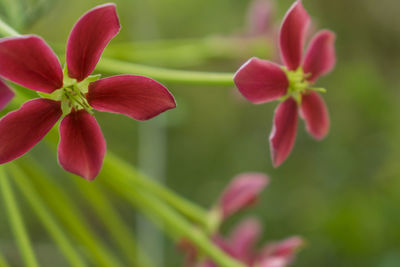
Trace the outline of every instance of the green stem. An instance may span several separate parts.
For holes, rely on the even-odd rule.
[[[213,244],[208,237],[201,231],[195,228],[176,212],[156,198],[140,190],[136,190],[133,194],[129,182],[127,182],[124,176],[124,172],[120,172],[116,169],[113,169],[114,180],[107,179],[103,179],[103,181],[134,205],[142,212],[146,214],[157,223],[158,220],[163,222],[169,230],[175,234],[178,235],[178,238],[183,238],[187,239],[198,247],[201,251],[207,255],[217,264],[222,267],[243,267],[243,265],[235,260],[226,255],[223,251]],[[119,179],[117,184],[114,179]],[[172,236],[176,238],[177,236]]]
[[[234,73],[221,73],[207,72],[193,71],[177,70],[155,67],[146,66],[103,57],[97,65],[95,70],[103,72],[114,74],[124,73],[129,74],[148,76],[157,80],[165,82],[178,83],[185,84],[208,85],[234,86],[233,79]]]
[[[85,201],[89,202],[101,220],[100,220],[107,228],[111,237],[129,261],[131,266],[153,266],[149,258],[144,255],[144,254],[137,245],[131,230],[116,211],[116,210],[106,197],[97,184],[89,183],[80,179],[73,178],[72,179],[82,195],[85,197]]]
[[[19,36],[20,34],[12,28],[2,20],[0,18],[0,34],[4,36]]]
[[[10,221],[11,227],[17,240],[18,245],[24,259],[26,266],[31,267],[39,267],[34,252],[27,233],[18,207],[16,201],[13,190],[10,184],[7,176],[5,172],[4,167],[0,166],[0,184],[2,191],[3,198],[8,212],[8,217]]]
[[[49,233],[57,244],[72,266],[82,267],[86,266],[85,262],[81,257],[75,250],[75,249],[68,239],[63,231],[50,213],[42,199],[38,195],[33,188],[33,186],[30,181],[22,171],[13,163],[11,166],[11,171],[14,177],[15,182],[17,183],[19,188],[28,201],[27,201],[32,207],[35,212],[38,216]]]
[[[169,69],[157,67],[153,67],[141,65],[108,58],[102,57],[102,58],[95,68],[99,71],[116,74],[123,73],[148,76],[161,81],[168,82],[188,84],[207,85],[214,85],[233,86],[233,73],[218,73],[210,72],[190,71]],[[19,34],[7,24],[0,20],[0,34],[7,36],[18,36]]]
[[[208,221],[208,214],[206,210],[199,206],[181,197],[172,191],[165,187],[150,179],[138,171],[133,167],[117,157],[110,152],[108,152],[107,156],[104,162],[104,169],[109,169],[122,171],[125,174],[123,175],[135,184],[130,187],[139,186],[164,200],[164,201],[172,206],[184,215],[195,223],[204,228],[207,232],[210,228]]]
[[[124,266],[108,247],[105,246],[99,235],[94,232],[92,226],[88,224],[81,212],[81,211],[74,203],[70,196],[65,193],[58,185],[54,183],[54,179],[46,174],[46,172],[41,169],[37,163],[30,159],[26,158],[30,164],[23,164],[23,169],[31,179],[31,180],[36,188],[40,188],[41,195],[52,211],[80,244],[90,252],[90,259],[94,262],[94,266],[115,267]],[[57,202],[53,200],[57,198]]]
[[[10,267],[10,266],[7,262],[5,258],[2,254],[0,250],[0,267]]]

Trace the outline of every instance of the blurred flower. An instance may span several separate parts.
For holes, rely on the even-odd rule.
[[[262,228],[259,221],[254,218],[250,218],[246,219],[236,226],[227,238],[223,237],[219,232],[219,226],[231,215],[255,203],[259,195],[268,183],[269,179],[265,174],[259,173],[245,173],[236,176],[226,188],[222,194],[216,206],[210,213],[210,220],[214,220],[215,211],[217,211],[217,222],[210,235],[213,243],[230,256],[248,266],[263,267],[283,267],[287,266],[292,262],[294,255],[303,244],[303,240],[298,237],[294,237],[278,242],[270,243],[260,249],[255,248],[262,233]],[[181,239],[177,246],[185,253],[185,266],[194,267],[218,267],[211,259],[202,257],[196,247],[186,239]]]
[[[0,111],[11,101],[15,94],[8,86],[5,82],[0,79]]]
[[[304,241],[299,237],[293,237],[277,242],[268,243],[260,249],[257,249],[256,245],[262,233],[262,228],[259,221],[253,218],[247,218],[236,226],[230,234],[228,238],[224,238],[218,234],[213,237],[213,240],[216,245],[226,253],[235,259],[250,267],[284,267],[288,266],[293,262],[296,252],[304,245]],[[212,267],[218,266],[209,259],[204,259],[200,260],[194,257],[193,248],[191,248],[191,256],[187,258],[187,266],[200,267]]]
[[[327,108],[323,100],[316,91],[325,91],[324,89],[311,87],[319,77],[331,71],[335,64],[335,52],[334,47],[335,35],[331,31],[323,30],[315,35],[310,44],[304,58],[302,57],[305,37],[310,19],[300,0],[294,3],[285,16],[280,32],[280,50],[282,60],[285,66],[281,66],[269,61],[256,58],[251,58],[235,73],[234,82],[243,96],[255,104],[259,104],[277,100],[283,101],[275,111],[274,123],[270,138],[270,142],[273,165],[276,167],[283,163],[292,150],[296,137],[299,109],[301,117],[305,120],[307,130],[315,139],[323,139],[329,131],[329,118]]]
[[[0,76],[26,87],[39,92],[40,98],[31,100],[22,105],[19,109],[8,114],[0,120],[0,164],[6,163],[23,155],[41,140],[61,117],[65,115],[60,126],[60,142],[58,148],[58,158],[62,167],[66,170],[90,180],[94,179],[101,169],[106,149],[105,141],[98,123],[91,114],[92,108],[97,110],[124,114],[138,120],[146,120],[176,106],[173,96],[163,85],[147,77],[131,75],[122,75],[101,79],[97,76],[90,76],[107,44],[121,30],[115,4],[106,4],[94,8],[81,17],[72,29],[67,45],[66,60],[66,67],[63,72],[56,55],[46,43],[39,37],[31,35],[0,39]]]
[[[273,31],[274,27],[273,19],[275,11],[274,0],[253,0],[250,4],[247,14],[247,33],[253,36],[266,36],[270,35]]]
[[[265,174],[259,173],[247,173],[236,176],[227,187],[222,194],[216,208],[221,214],[223,219],[225,219],[233,214],[238,212],[256,203],[259,195],[268,183],[269,182],[268,178]]]

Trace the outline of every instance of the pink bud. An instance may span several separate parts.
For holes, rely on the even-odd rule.
[[[273,26],[273,17],[275,9],[274,5],[272,0],[253,0],[250,5],[248,11],[247,19],[248,27],[248,33],[255,36],[262,35],[270,33]]]
[[[289,238],[279,242],[273,243],[268,244],[262,251],[260,256],[260,260],[263,264],[259,265],[265,267],[286,266],[292,262],[296,252],[304,245],[304,240],[299,237],[295,236],[290,238]],[[271,264],[272,262],[280,262],[284,264],[278,265]]]
[[[259,173],[246,173],[236,176],[231,182],[225,190],[222,195],[219,201],[219,207],[222,213],[224,219],[241,210],[246,208],[250,206],[256,202],[260,193],[268,183],[269,179],[265,174]]]

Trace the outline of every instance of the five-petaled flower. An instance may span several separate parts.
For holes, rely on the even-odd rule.
[[[325,89],[312,87],[319,77],[331,71],[335,64],[335,51],[334,47],[335,35],[331,31],[323,30],[317,33],[312,40],[303,60],[303,50],[306,33],[310,19],[300,0],[297,0],[287,13],[281,27],[279,40],[281,56],[284,66],[280,66],[272,62],[255,58],[251,58],[235,73],[234,82],[243,96],[255,104],[260,104],[275,100],[282,100],[275,112],[273,127],[270,137],[270,147],[273,164],[276,167],[283,163],[292,150],[296,137],[298,118],[298,110],[305,121],[307,130],[315,139],[323,139],[329,131],[329,117],[326,105],[317,92]]]
[[[63,115],[60,127],[60,141],[58,147],[58,160],[62,167],[66,170],[90,180],[94,179],[101,169],[106,149],[106,144],[100,128],[96,120],[91,114],[93,109],[101,111],[124,114],[137,120],[146,120],[176,106],[173,96],[163,85],[147,77],[132,75],[120,75],[101,79],[97,76],[90,76],[99,60],[104,49],[108,43],[121,30],[115,4],[104,4],[89,11],[78,20],[71,32],[67,43],[66,62],[66,67],[63,72],[58,58],[48,45],[39,37],[31,35],[0,39],[0,76],[33,90],[38,91],[42,97],[28,101],[17,110],[9,113],[0,120],[0,164],[8,162],[22,156],[43,138]]]
[[[304,243],[300,237],[292,237],[279,242],[270,243],[260,249],[256,247],[258,240],[262,234],[262,228],[259,221],[254,218],[248,218],[238,224],[227,238],[220,234],[219,227],[228,217],[246,208],[255,203],[263,189],[268,185],[269,179],[265,174],[259,173],[246,173],[238,175],[234,178],[221,195],[216,205],[210,214],[213,218],[216,210],[218,215],[216,226],[212,230],[211,236],[213,243],[226,253],[246,266],[269,267],[287,267],[293,260],[294,256],[297,251]],[[217,266],[211,259],[202,257],[196,247],[186,239],[182,239],[178,246],[185,252],[186,260],[186,266],[201,267],[213,267]]]

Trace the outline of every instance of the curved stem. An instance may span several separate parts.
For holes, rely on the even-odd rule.
[[[109,169],[114,170],[123,171],[125,176],[138,186],[139,186],[164,200],[164,201],[172,206],[192,221],[197,224],[203,228],[208,232],[210,227],[207,219],[208,215],[207,211],[201,207],[183,198],[176,194],[172,191],[140,173],[131,166],[126,163],[111,153],[109,152],[104,162],[104,169]]]
[[[227,255],[220,249],[211,242],[207,235],[195,228],[177,213],[153,196],[146,193],[141,190],[136,190],[133,194],[130,184],[125,180],[124,173],[115,168],[112,173],[114,175],[114,180],[107,179],[103,179],[103,181],[138,208],[142,212],[148,215],[156,224],[161,220],[169,230],[168,233],[172,235],[173,238],[185,238],[194,244],[204,253],[211,258],[221,267],[243,267],[243,265]],[[118,184],[114,181],[118,178]]]
[[[37,261],[31,244],[23,222],[22,217],[15,199],[14,193],[4,169],[4,167],[0,167],[0,184],[4,201],[8,212],[8,217],[19,247],[26,265],[26,266],[31,267],[37,267],[39,266]]]
[[[89,253],[90,259],[93,262],[94,266],[115,267],[124,266],[109,247],[105,245],[104,241],[98,234],[94,232],[93,228],[88,222],[83,214],[81,209],[75,205],[75,201],[72,200],[71,196],[67,194],[57,185],[37,163],[31,159],[26,158],[26,161],[30,164],[22,164],[24,172],[31,178],[31,180],[35,187],[40,188],[42,197],[54,214],[68,230],[76,241],[80,243]],[[57,202],[53,200],[57,198]]]
[[[97,65],[96,70],[99,71],[114,74],[124,73],[136,75],[141,75],[148,76],[157,80],[166,82],[187,84],[206,85],[214,85],[233,86],[233,73],[218,73],[210,72],[190,71],[169,69],[157,67],[153,67],[107,58],[103,57]]]
[[[47,230],[59,247],[65,256],[72,266],[82,267],[86,266],[85,262],[77,252],[66,236],[63,231],[50,213],[43,201],[34,190],[32,185],[30,181],[26,176],[14,163],[11,167],[11,171],[18,186],[39,218]]]
[[[118,246],[125,256],[129,261],[130,266],[154,266],[150,260],[137,245],[135,236],[133,235],[131,230],[118,213],[113,205],[108,200],[106,196],[101,189],[98,184],[87,183],[81,179],[75,179],[75,176],[73,180],[81,195],[85,198],[85,201],[89,202],[91,206],[97,214],[101,221],[106,227],[109,232],[111,237],[114,241],[116,246]]]

